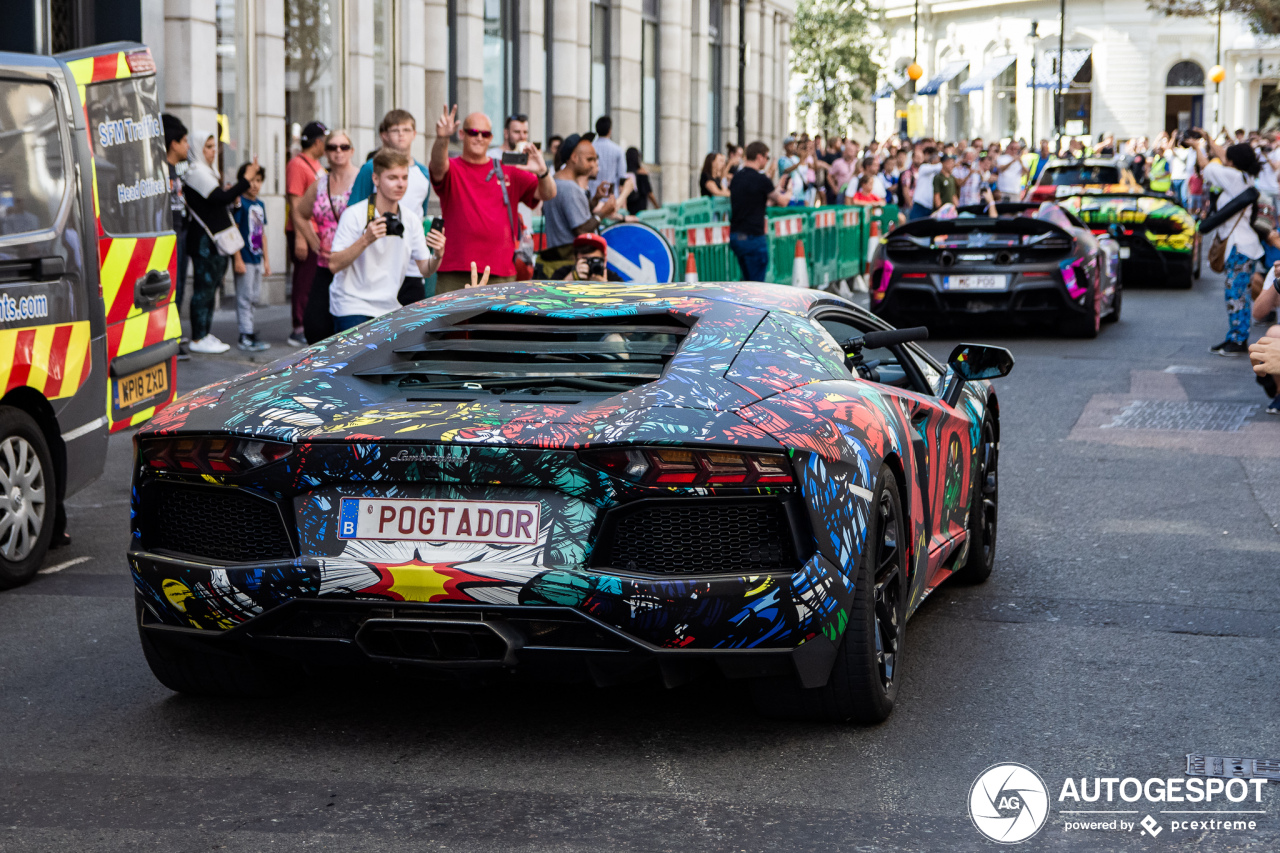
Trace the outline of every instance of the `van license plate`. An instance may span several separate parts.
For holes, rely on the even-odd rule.
[[[344,498],[340,500],[338,531],[339,540],[411,540],[422,541],[537,545],[539,540],[540,502],[391,499]]]
[[[115,379],[115,401],[117,409],[127,409],[156,397],[167,394],[170,386],[169,379],[168,362],[166,361],[126,376]]]

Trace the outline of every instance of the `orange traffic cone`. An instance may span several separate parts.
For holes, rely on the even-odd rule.
[[[806,289],[810,288],[809,275],[803,242],[801,239],[797,239],[793,264],[792,286]]]
[[[877,219],[870,222],[870,237],[876,237],[880,236],[880,221]]]
[[[688,251],[686,258],[685,283],[698,283],[699,281],[695,257],[692,251]]]

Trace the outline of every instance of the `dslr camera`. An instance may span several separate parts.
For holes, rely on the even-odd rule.
[[[389,212],[383,214],[386,224],[386,236],[393,237],[403,237],[405,230],[404,225],[397,213]]]
[[[586,260],[588,276],[604,276],[606,272],[606,259],[602,257],[589,257],[584,260]]]

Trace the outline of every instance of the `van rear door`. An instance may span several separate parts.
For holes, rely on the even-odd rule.
[[[181,329],[173,294],[176,271],[176,237],[171,225],[168,192],[168,176],[154,65],[149,49],[140,44],[117,42],[59,55],[75,83],[85,115],[92,160],[94,209],[97,221],[100,282],[107,323],[108,394],[107,414],[112,432],[144,422],[174,398],[176,359]]]

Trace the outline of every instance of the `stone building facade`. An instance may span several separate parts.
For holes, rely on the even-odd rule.
[[[1280,69],[1280,40],[1251,33],[1245,20],[1231,13],[1222,15],[1220,49],[1216,16],[1172,19],[1150,9],[1145,0],[1073,0],[1065,5],[1065,121],[1072,136],[1110,132],[1118,138],[1146,136],[1188,125],[1254,128],[1266,122],[1275,106]],[[883,0],[887,69],[875,106],[879,135],[894,131],[902,111],[918,116],[923,132],[936,137],[1045,138],[1053,134],[1059,28],[1058,0],[920,0],[918,26],[914,19],[915,0]],[[925,73],[914,89],[903,75],[914,54]],[[1227,78],[1217,87],[1207,77],[1220,56]]]
[[[223,137],[223,169],[232,169],[255,154],[269,172],[263,195],[271,222],[284,223],[284,166],[302,128],[312,118],[349,131],[361,157],[376,146],[378,120],[392,106],[409,110],[418,120],[417,156],[425,161],[434,134],[434,123],[445,103],[459,103],[459,113],[488,112],[498,132],[506,114],[527,114],[533,140],[589,130],[601,113],[613,116],[615,142],[640,149],[663,204],[697,195],[696,182],[705,154],[736,138],[740,38],[747,44],[743,106],[746,139],[764,138],[776,150],[787,130],[789,36],[796,0],[16,0],[33,5],[4,48],[52,52],[113,39],[132,38],[150,45],[160,71],[164,108],[182,118],[193,130],[218,128]],[[283,270],[282,238],[272,244],[273,265]],[[740,26],[741,1],[745,3],[745,31]]]

